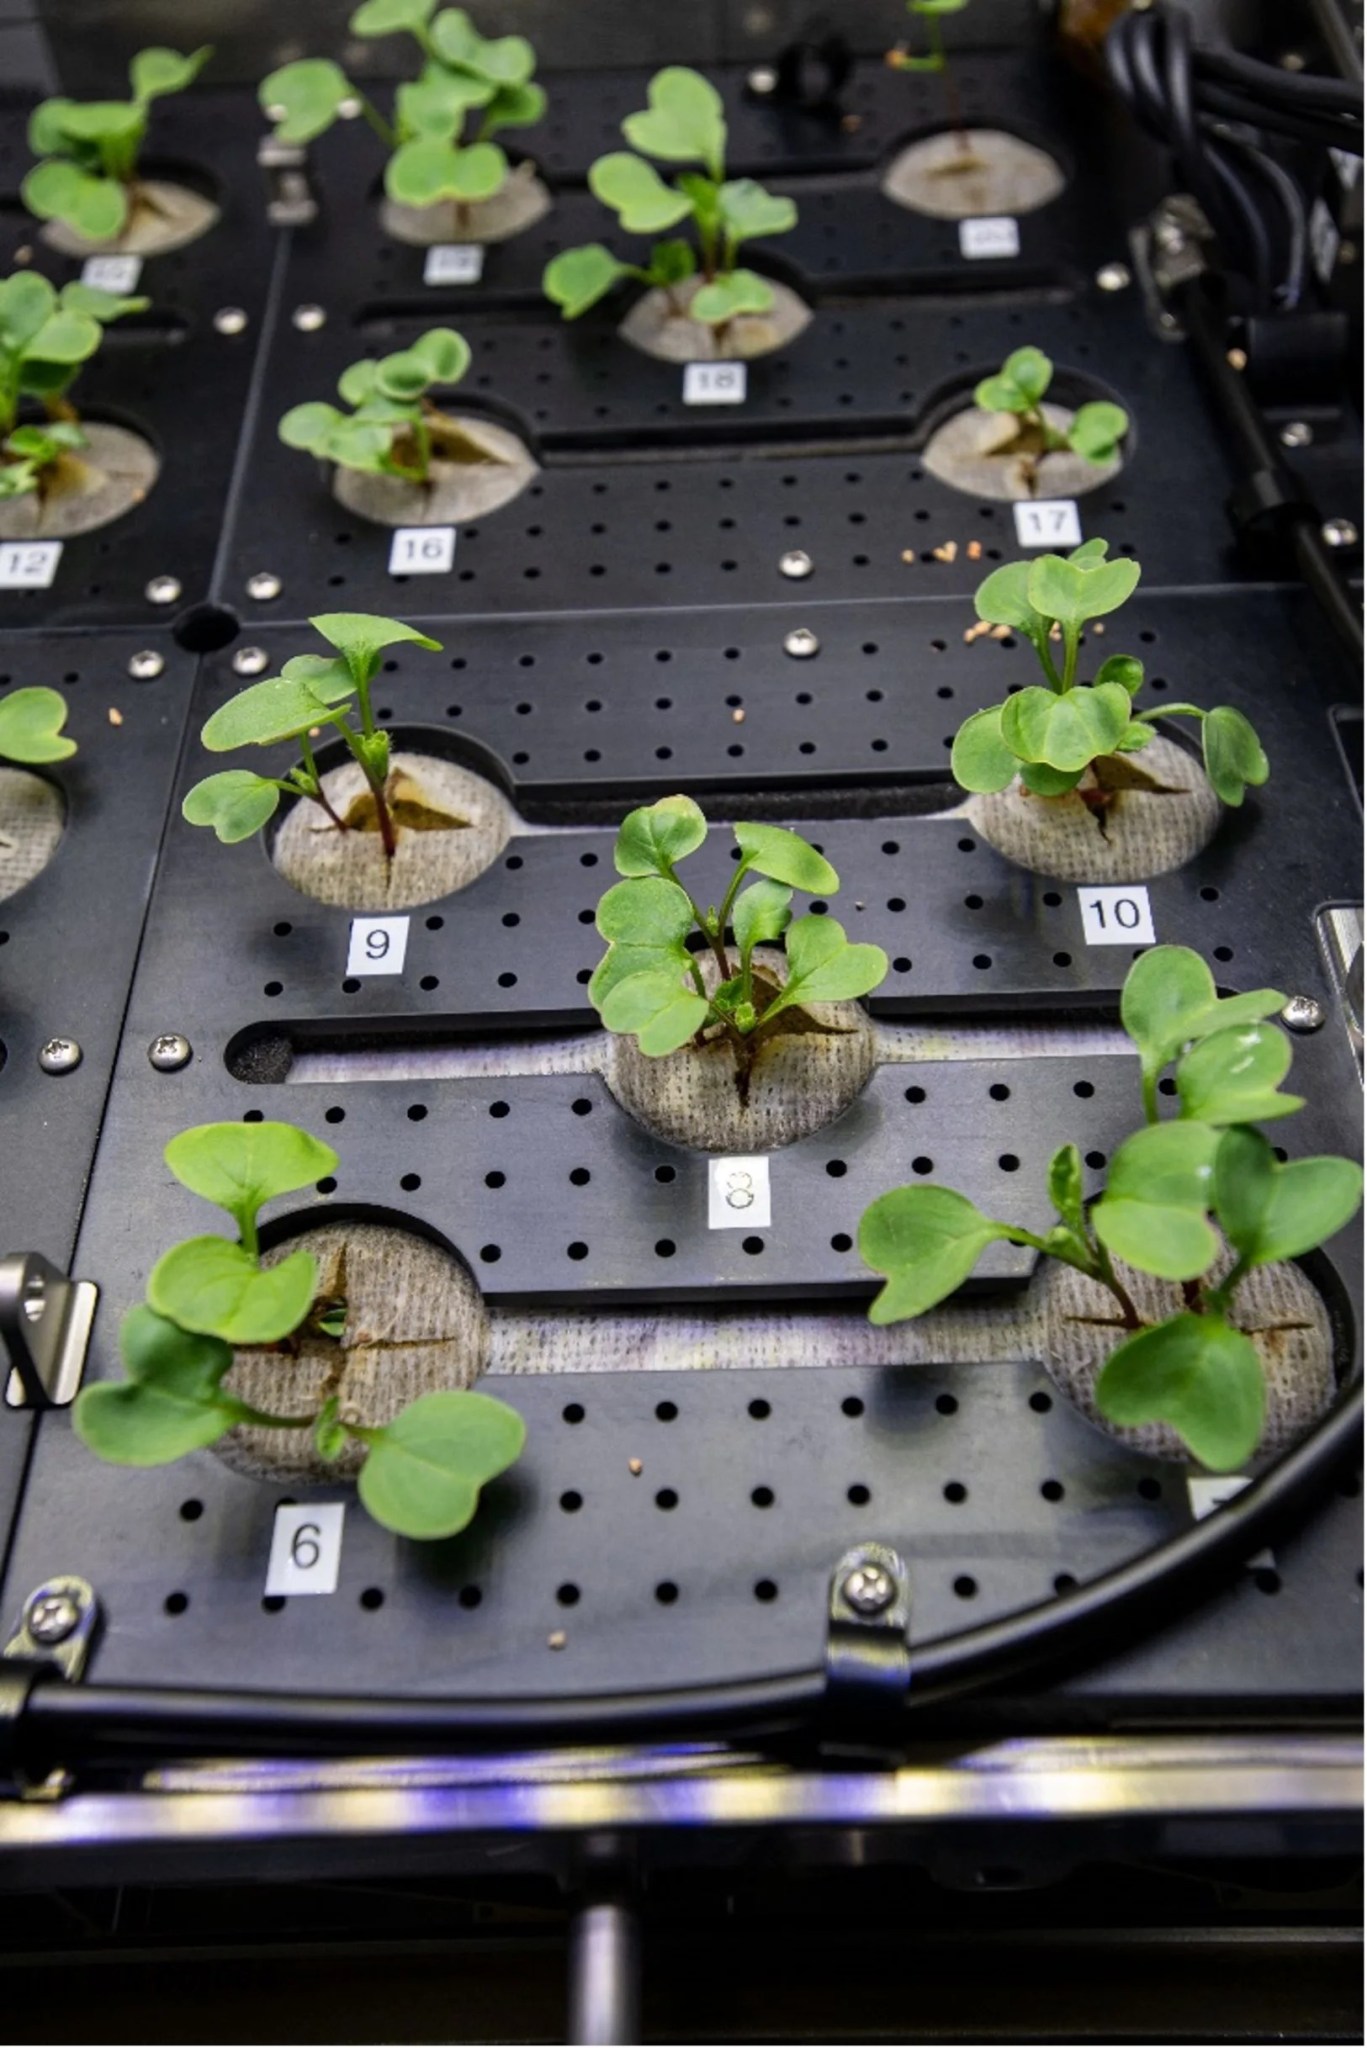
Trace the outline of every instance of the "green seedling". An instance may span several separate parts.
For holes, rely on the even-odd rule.
[[[451,328],[435,328],[424,334],[410,347],[380,359],[366,359],[348,366],[337,383],[339,394],[352,411],[346,414],[327,402],[306,402],[292,408],[279,422],[279,436],[286,444],[353,471],[392,476],[423,485],[429,480],[434,454],[456,462],[489,463],[497,458],[442,413],[427,394],[434,387],[455,385],[467,373],[471,353],[467,342]]]
[[[266,1202],[309,1187],[339,1164],[333,1149],[289,1123],[214,1123],[182,1132],[165,1147],[165,1161],[180,1184],[224,1209],[238,1230],[236,1238],[206,1234],[175,1246],[160,1258],[149,1277],[146,1302],[126,1314],[119,1335],[126,1378],[85,1387],[74,1406],[74,1428],[89,1450],[109,1462],[140,1467],[160,1466],[209,1445],[237,1426],[311,1430],[320,1453],[331,1462],[353,1440],[366,1449],[357,1489],[372,1518],[401,1535],[430,1540],[455,1534],[473,1519],[482,1485],[516,1461],[526,1430],[515,1410],[483,1394],[451,1390],[420,1396],[383,1428],[347,1422],[332,1391],[305,1414],[277,1416],[239,1399],[224,1383],[238,1346],[295,1351],[303,1335],[338,1344],[334,1386],[345,1367],[346,1303],[317,1297],[318,1261],[303,1247],[269,1267],[260,1260],[258,1217]]]
[[[797,224],[797,208],[791,199],[772,194],[751,178],[725,178],[726,125],[720,96],[706,79],[685,67],[669,67],[650,80],[648,109],[626,117],[621,128],[634,151],[614,151],[591,165],[590,190],[617,214],[621,227],[629,234],[654,235],[692,220],[698,248],[678,237],[655,243],[646,266],[627,264],[601,243],[563,251],[546,267],[542,287],[568,320],[579,316],[629,276],[666,292],[677,314],[686,311],[677,288],[700,275],[702,280],[686,308],[688,315],[721,333],[740,314],[763,314],[771,309],[775,295],[765,279],[736,265],[743,242],[788,231]],[[674,164],[702,163],[704,170],[683,172],[667,183],[647,158]]]
[[[1236,1469],[1253,1453],[1262,1432],[1264,1379],[1254,1344],[1230,1319],[1233,1300],[1247,1274],[1260,1265],[1305,1256],[1349,1222],[1361,1202],[1362,1170],[1349,1160],[1325,1156],[1282,1164],[1254,1124],[1284,1117],[1303,1107],[1302,1099],[1279,1091],[1291,1063],[1291,1041],[1270,1019],[1286,998],[1272,988],[1221,998],[1205,961],[1185,947],[1149,949],[1132,966],[1122,994],[1121,1019],[1140,1056],[1145,1125],[1114,1152],[1101,1199],[1086,1205],[1079,1147],[1067,1143],[1051,1160],[1047,1187],[1058,1221],[1043,1235],[989,1217],[954,1190],[930,1185],[901,1187],[875,1200],[860,1221],[860,1254],[886,1281],[869,1312],[882,1325],[920,1316],[963,1285],[986,1246],[1003,1240],[1060,1260],[1106,1288],[1116,1306],[1120,1340],[1100,1374],[1095,1395],[1102,1414],[1117,1424],[1168,1423],[1200,1461],[1215,1470]],[[1116,1268],[1115,1260],[1182,1287],[1183,1308],[1159,1323],[1146,1323]],[[1173,1065],[1177,1116],[1159,1121],[1159,1080]],[[1216,1225],[1235,1258],[1223,1278],[1211,1277],[1223,1249]]]
[[[393,122],[387,120],[332,59],[304,59],[275,71],[261,84],[259,96],[281,142],[303,145],[325,132],[339,116],[359,111],[390,153],[385,175],[385,191],[395,203],[421,208],[446,200],[455,202],[458,222],[468,221],[469,206],[495,197],[511,175],[507,157],[492,137],[506,130],[534,125],[545,114],[546,94],[533,80],[536,53],[521,35],[484,39],[461,8],[436,9],[436,0],[368,0],[351,16],[351,33],[367,39],[405,32],[413,37],[423,62],[420,75],[397,89]]]
[[[1003,790],[1017,778],[1034,795],[1053,798],[1074,790],[1100,817],[1121,789],[1162,789],[1133,759],[1153,740],[1155,720],[1186,716],[1200,721],[1205,773],[1224,804],[1239,807],[1248,787],[1266,783],[1270,766],[1252,724],[1239,710],[1223,706],[1207,712],[1190,703],[1170,703],[1137,712],[1133,700],[1145,681],[1142,661],[1119,653],[1104,659],[1090,684],[1077,680],[1084,625],[1120,609],[1140,582],[1140,564],[1130,559],[1107,560],[1107,542],[1095,538],[1064,557],[1049,555],[1007,565],[989,575],[974,596],[979,618],[1023,634],[1034,648],[1045,681],[1010,695],[1003,704],[972,714],[959,729],[950,759],[954,776],[963,789],[980,794]]]
[[[0,501],[47,489],[62,462],[71,458],[87,443],[68,394],[83,364],[98,351],[108,322],[148,307],[147,299],[122,297],[74,281],[57,290],[40,274],[24,269],[0,281]],[[45,421],[20,423],[21,408],[26,402],[43,408]]]
[[[741,823],[732,827],[741,854],[720,907],[702,909],[676,875],[676,864],[705,843],[708,827],[702,811],[690,798],[677,794],[629,813],[618,834],[613,861],[623,880],[609,888],[598,905],[596,924],[609,946],[588,987],[606,1029],[635,1037],[642,1053],[656,1057],[723,1038],[733,1049],[740,1097],[744,1103],[759,1046],[780,1030],[822,1029],[796,1015],[804,1004],[855,999],[875,989],[887,975],[888,957],[877,945],[851,944],[837,920],[813,913],[792,921],[791,904],[795,889],[826,898],[839,889],[839,877],[823,856],[793,831],[762,823]],[[756,946],[785,942],[788,975],[781,987],[754,959]],[[689,939],[694,933],[710,952],[717,969],[717,986],[709,993]]]
[[[41,765],[68,758],[76,752],[76,743],[61,731],[68,712],[66,702],[58,691],[41,685],[14,690],[0,700],[0,761],[25,765]]]
[[[463,821],[427,810],[391,776],[389,735],[376,726],[369,689],[386,647],[410,643],[437,652],[441,644],[404,623],[373,615],[343,613],[316,616],[309,622],[337,653],[327,657],[309,653],[288,659],[280,675],[249,686],[214,713],[202,728],[201,742],[214,753],[295,741],[303,759],[281,779],[237,768],[208,776],[187,793],[181,809],[190,824],[212,827],[221,842],[231,845],[254,835],[275,812],[283,795],[306,798],[320,807],[337,831],[378,830],[387,860],[395,855],[399,823],[415,829],[451,829]],[[335,729],[362,770],[368,788],[342,815],[329,802],[311,743],[328,726]]]
[[[156,210],[153,197],[139,181],[138,162],[153,100],[186,90],[213,53],[208,46],[186,56],[164,47],[140,50],[130,64],[130,100],[80,103],[64,98],[52,98],[38,105],[29,121],[28,146],[42,160],[25,176],[20,193],[28,210],[41,220],[58,219],[91,243],[117,238],[126,228],[135,203]]]
[[[945,46],[941,24],[944,17],[963,11],[970,0],[907,0],[907,11],[919,22],[924,24],[927,47],[923,53],[912,53],[901,43],[887,53],[886,63],[897,71],[941,74],[944,81],[949,121],[960,140],[963,158],[950,169],[968,169],[975,161],[964,122],[959,92]]]
[[[978,384],[974,394],[976,406],[989,414],[1012,413],[1019,422],[1014,438],[1002,452],[1023,458],[1025,473],[1033,491],[1043,456],[1066,449],[1101,467],[1114,459],[1129,428],[1129,417],[1121,407],[1108,401],[1087,402],[1077,410],[1066,432],[1054,427],[1043,414],[1042,403],[1052,382],[1054,364],[1040,349],[1027,345],[1012,352],[998,372]]]

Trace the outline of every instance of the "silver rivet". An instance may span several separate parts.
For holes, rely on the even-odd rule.
[[[1108,292],[1117,292],[1128,287],[1132,280],[1130,269],[1123,262],[1113,261],[1101,266],[1096,275],[1096,283],[1101,290]]]
[[[190,1061],[192,1050],[189,1042],[183,1035],[176,1033],[163,1033],[154,1038],[148,1048],[148,1058],[155,1070],[162,1072],[174,1072],[184,1067]]]
[[[42,1046],[38,1054],[38,1063],[44,1072],[56,1075],[70,1072],[80,1065],[83,1050],[73,1038],[53,1037]]]
[[[785,636],[783,642],[784,650],[789,656],[800,659],[811,658],[818,653],[820,645],[818,638],[810,628],[800,627],[790,630]]]
[[[169,575],[160,575],[152,578],[145,587],[145,596],[149,602],[161,606],[174,604],[181,596],[182,586],[179,580]]]
[[[69,1594],[40,1591],[32,1596],[25,1614],[25,1627],[31,1638],[46,1645],[55,1645],[67,1639],[80,1624],[81,1608]]]
[[[1165,332],[1176,332],[1178,324],[1177,316],[1170,311],[1166,310],[1159,313],[1157,323],[1160,329]]]
[[[226,336],[235,336],[244,332],[248,325],[248,315],[244,308],[233,306],[220,308],[214,315],[213,324],[217,332]]]
[[[841,1589],[842,1595],[848,1605],[860,1614],[870,1615],[879,1614],[893,1604],[897,1590],[893,1577],[885,1568],[875,1563],[866,1563],[855,1568],[844,1580]]]
[[[1325,1021],[1325,1010],[1318,1000],[1310,996],[1298,994],[1291,996],[1279,1012],[1280,1021],[1290,1030],[1301,1033],[1313,1032],[1322,1027]]]
[[[1333,548],[1350,548],[1356,546],[1359,538],[1358,527],[1349,519],[1336,517],[1328,520],[1322,525],[1321,534],[1325,544]]]
[[[246,586],[247,594],[255,600],[264,602],[275,599],[281,594],[282,586],[281,579],[271,571],[254,573],[247,581]]]
[[[135,652],[129,659],[127,665],[127,673],[136,680],[151,680],[161,675],[165,666],[164,658],[157,650],[146,649]]]
[[[764,97],[772,95],[776,89],[778,81],[777,72],[770,66],[757,66],[747,74],[747,85],[750,91],[757,96]]]
[[[785,577],[796,580],[805,579],[813,573],[814,565],[810,556],[804,550],[789,550],[781,556],[778,564],[780,572]]]
[[[1313,441],[1313,432],[1309,423],[1297,420],[1289,422],[1280,430],[1280,440],[1283,445],[1289,448],[1305,447]]]
[[[346,120],[356,119],[362,112],[362,102],[359,97],[349,96],[339,101],[336,108],[337,117]]]
[[[1187,237],[1180,223],[1172,219],[1164,219],[1159,222],[1154,231],[1156,243],[1165,253],[1174,254],[1182,252],[1186,248]]]
[[[231,665],[235,673],[244,676],[253,676],[261,674],[267,666],[269,658],[265,649],[255,646],[245,646],[234,652]]]
[[[316,304],[304,304],[295,308],[292,317],[292,322],[295,328],[304,332],[316,332],[325,325],[327,316],[324,308]]]

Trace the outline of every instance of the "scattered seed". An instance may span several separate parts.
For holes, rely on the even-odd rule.
[[[917,552],[913,549],[905,549],[901,551],[901,559],[905,564],[914,565],[918,559]]]
[[[842,116],[841,125],[843,131],[850,134],[857,133],[862,126],[863,118],[860,114],[849,113]]]
[[[1092,625],[1092,630],[1095,635],[1101,635],[1105,633],[1106,628],[1104,622],[1097,622]]]
[[[732,722],[736,724],[744,723],[746,713],[743,708],[736,708],[732,713]]]
[[[991,629],[991,622],[986,620],[979,620],[976,624],[963,632],[963,640],[965,644],[970,644],[989,633]]]
[[[997,624],[990,627],[990,636],[995,641],[1002,641],[1010,637],[1012,628],[1003,624]]]
[[[968,559],[975,561],[982,559],[983,547],[981,542],[976,540],[969,543],[966,551]]]
[[[952,563],[956,560],[958,552],[958,544],[954,541],[949,541],[938,547],[933,548],[931,552],[935,560],[946,563]]]
[[[547,1647],[554,1651],[558,1651],[566,1647],[567,1637],[565,1630],[555,1630],[548,1635],[547,1642]]]
[[[632,1476],[640,1476],[643,1470],[643,1463],[641,1459],[633,1457],[628,1462],[628,1468]]]
[[[108,720],[111,725],[118,726],[122,725],[123,721],[123,714],[116,708],[112,706],[108,708]]]

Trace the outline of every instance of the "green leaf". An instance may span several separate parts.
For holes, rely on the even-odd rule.
[[[726,181],[720,186],[719,201],[721,218],[733,244],[762,237],[788,232],[797,225],[798,214],[796,204],[791,198],[771,193],[751,177]]]
[[[1045,763],[1056,770],[1071,772],[1085,768],[1093,759],[1111,752],[1130,722],[1130,697],[1121,684],[1108,682],[1090,686],[1078,686],[1059,693],[1036,684],[1011,695],[1001,708],[1001,736],[1020,759]]]
[[[427,1541],[450,1536],[465,1528],[475,1515],[482,1486],[514,1463],[524,1449],[526,1426],[515,1409],[489,1396],[471,1391],[441,1391],[423,1395],[402,1411],[385,1429],[366,1433],[370,1449],[357,1481],[360,1499],[376,1522],[400,1535]]]
[[[130,66],[130,79],[136,99],[144,102],[183,91],[194,81],[212,54],[211,46],[203,46],[189,55],[184,55],[172,49],[154,46],[142,50],[135,55]]]
[[[1005,743],[1001,730],[1002,707],[997,706],[970,715],[958,729],[951,754],[951,770],[959,786],[971,792],[988,793],[1006,788],[1013,780],[1020,765],[1017,757]]]
[[[119,295],[75,280],[63,286],[60,295],[60,303],[63,310],[88,316],[103,326],[116,319],[147,310],[151,303],[147,297]]]
[[[284,663],[281,673],[284,678],[303,682],[319,700],[331,707],[356,694],[357,683],[345,660],[340,656],[327,657],[309,654],[291,657]]]
[[[87,360],[100,346],[102,335],[100,325],[86,314],[58,307],[30,343],[26,352],[26,362],[37,361],[68,366]]]
[[[1221,1000],[1206,961],[1186,947],[1160,946],[1145,951],[1128,971],[1121,998],[1121,1022],[1139,1051],[1146,1075],[1155,1076],[1189,1043],[1229,1026],[1259,1021],[1281,1009],[1286,999],[1280,990],[1262,989]]]
[[[869,944],[850,944],[842,926],[832,917],[814,914],[801,918],[789,927],[786,939],[788,977],[782,989],[765,1012],[766,1020],[786,1008],[806,1003],[851,1000],[867,994],[880,984],[888,972],[888,957],[881,947]]]
[[[1018,414],[1027,411],[1030,402],[1014,382],[1003,373],[995,373],[976,385],[974,392],[974,403],[980,409],[990,413],[1009,412]]]
[[[1081,1157],[1077,1144],[1069,1143],[1060,1148],[1051,1159],[1048,1174],[1049,1197],[1055,1209],[1066,1225],[1074,1232],[1081,1233],[1084,1228],[1084,1187]]]
[[[200,1236],[173,1247],[155,1265],[148,1281],[147,1298],[152,1307],[187,1330],[218,1336],[235,1346],[273,1342],[295,1331],[309,1311],[317,1279],[316,1259],[306,1250],[296,1251],[278,1264],[264,1269],[244,1247],[220,1236]]]
[[[696,292],[688,309],[693,318],[707,325],[720,326],[741,315],[760,315],[771,309],[775,295],[767,280],[748,270],[739,269],[719,276]]]
[[[447,198],[470,204],[491,197],[500,190],[509,173],[505,153],[493,143],[478,142],[462,149],[439,137],[423,136],[401,145],[390,158],[385,175],[385,190],[399,204],[422,207]]]
[[[524,36],[508,35],[493,39],[480,39],[475,55],[470,61],[482,76],[505,88],[515,88],[527,84],[535,67],[535,54],[531,44]]]
[[[1236,1126],[1223,1133],[1215,1158],[1213,1185],[1215,1210],[1226,1236],[1242,1260],[1253,1266],[1299,1257],[1325,1243],[1350,1221],[1362,1202],[1363,1170],[1355,1163],[1339,1157],[1315,1157],[1281,1164],[1267,1140],[1254,1130]]]
[[[864,1262],[887,1281],[868,1310],[873,1324],[885,1325],[921,1315],[958,1289],[971,1273],[981,1253],[990,1244],[1011,1234],[1008,1227],[986,1217],[972,1202],[957,1192],[936,1186],[896,1188],[876,1199],[862,1214],[858,1235],[859,1250]]]
[[[1141,1331],[1125,1340],[1109,1358],[1095,1386],[1097,1405],[1103,1415],[1120,1425],[1168,1422],[1202,1463],[1214,1471],[1237,1469],[1253,1454],[1262,1433],[1266,1389],[1257,1353],[1250,1339],[1215,1315],[1184,1313],[1157,1327]]]
[[[37,272],[21,270],[0,281],[0,353],[17,356],[24,354],[28,346],[57,307],[58,295],[47,279]]]
[[[396,92],[397,123],[401,138],[435,137],[451,144],[458,137],[466,112],[473,107],[486,107],[494,98],[496,89],[489,81],[467,74],[455,73],[430,65],[420,80],[401,83]]]
[[[333,710],[319,699],[305,683],[281,676],[249,686],[212,714],[201,730],[201,742],[209,751],[224,752],[246,745],[268,745],[309,732],[315,725],[329,721]]]
[[[1038,796],[1054,797],[1064,794],[1076,787],[1085,770],[1059,770],[1040,762],[1020,763],[1019,774],[1022,786]]]
[[[736,943],[747,960],[756,945],[767,943],[779,938],[791,922],[792,888],[766,878],[749,886],[739,893],[732,906],[731,924]]]
[[[991,573],[979,586],[975,594],[975,609],[980,619],[1032,635],[1045,623],[1030,601],[1029,584],[1031,565],[1027,560],[1007,564]]]
[[[1242,713],[1231,707],[1218,707],[1205,715],[1201,727],[1204,762],[1208,778],[1219,799],[1228,806],[1237,807],[1242,804],[1246,786],[1261,786],[1269,779],[1270,765],[1253,726]]]
[[[631,274],[631,269],[602,244],[592,244],[564,251],[551,260],[543,272],[542,287],[546,296],[561,307],[564,319],[576,318],[605,296],[621,279]]]
[[[441,643],[409,625],[381,615],[336,613],[312,616],[309,622],[323,639],[342,653],[355,673],[358,668],[368,668],[378,654],[388,647],[401,644],[415,644],[429,651],[441,651]]]
[[[306,59],[285,65],[270,74],[259,87],[258,101],[269,118],[275,122],[275,138],[284,143],[305,144],[330,129],[343,103],[352,96],[352,88],[343,70],[330,59]]]
[[[1144,684],[1144,664],[1135,657],[1117,654],[1108,657],[1102,662],[1094,680],[1097,686],[1109,683],[1119,684],[1133,697]]]
[[[741,822],[733,828],[747,867],[772,879],[814,896],[828,896],[840,888],[839,876],[829,862],[800,835],[786,828],[763,824]]]
[[[1077,411],[1068,430],[1068,443],[1073,452],[1096,464],[1106,463],[1114,457],[1129,427],[1129,415],[1120,407],[1108,401],[1086,403]]]
[[[472,68],[481,48],[483,41],[466,11],[460,8],[447,8],[438,14],[429,29],[429,39],[442,64],[463,69]]]
[[[349,1433],[339,1416],[339,1400],[333,1395],[324,1405],[315,1419],[312,1432],[314,1444],[320,1456],[327,1462],[334,1462],[348,1445]]]
[[[52,158],[35,166],[22,181],[21,193],[25,206],[39,219],[61,219],[88,241],[105,241],[117,236],[125,226],[129,209],[128,193],[121,183],[84,170],[66,159]]]
[[[617,1034],[636,1035],[641,1052],[652,1057],[666,1056],[688,1042],[708,1018],[708,1001],[693,989],[685,987],[679,970],[657,966],[617,981],[602,998],[599,1011],[605,1028]]]
[[[330,404],[322,401],[308,401],[292,407],[279,421],[277,430],[280,440],[288,446],[322,456],[325,452],[335,429],[345,423],[345,416]]]
[[[648,88],[649,110],[629,115],[621,126],[632,148],[667,162],[701,161],[717,181],[721,178],[726,136],[722,99],[709,82],[692,69],[668,66],[653,77]]]
[[[617,213],[624,231],[636,234],[655,234],[691,216],[692,206],[687,196],[665,183],[650,163],[625,151],[610,153],[591,165],[588,182],[595,196]]]
[[[31,113],[27,133],[28,147],[35,156],[44,157],[63,154],[70,150],[71,144],[65,125],[67,117],[76,102],[67,97],[55,96],[38,104]]]
[[[1125,731],[1116,743],[1115,752],[1122,753],[1139,751],[1151,744],[1156,736],[1153,727],[1138,720],[1132,720],[1127,725]]]
[[[614,862],[619,874],[629,877],[668,873],[673,864],[701,846],[707,837],[707,822],[699,806],[688,796],[674,795],[630,812],[619,829],[614,848]]]
[[[484,140],[505,129],[533,126],[543,118],[547,104],[547,94],[538,84],[524,82],[499,87],[487,107],[480,125],[480,136]]]
[[[125,145],[138,142],[145,129],[145,111],[135,101],[69,102],[63,118],[64,135],[80,143],[100,144],[106,142]]]
[[[1278,1093],[1278,1086],[1290,1067],[1292,1052],[1290,1040],[1277,1026],[1263,1022],[1230,1026],[1202,1039],[1179,1060],[1175,1076],[1182,1116],[1218,1125],[1264,1121],[1292,1114],[1304,1105],[1304,1098]]]
[[[24,764],[40,764],[68,758],[76,753],[76,744],[61,731],[67,715],[67,704],[57,690],[43,686],[31,686],[14,690],[0,700],[0,758]]]
[[[653,873],[612,885],[600,900],[596,915],[596,927],[605,940],[636,945],[674,946],[687,934],[693,923],[693,912],[687,894],[678,883]]]
[[[352,33],[365,38],[374,38],[403,31],[414,33],[423,28],[434,11],[436,0],[363,0],[363,4],[352,14],[349,24]]]
[[[1027,589],[1030,604],[1038,613],[1067,627],[1075,627],[1116,610],[1131,596],[1140,579],[1140,564],[1128,559],[1109,561],[1099,558],[1075,562],[1053,554],[1037,557],[1029,566]]]
[[[221,1122],[192,1127],[170,1139],[163,1153],[167,1164],[180,1184],[227,1211],[245,1234],[262,1206],[273,1198],[306,1188],[335,1171],[339,1159],[333,1149],[304,1130],[284,1122],[264,1121],[257,1123]]]
[[[127,1374],[125,1381],[93,1384],[83,1389],[72,1411],[75,1433],[91,1452],[109,1462],[138,1467],[160,1466],[212,1443],[241,1418],[242,1404],[220,1392],[220,1382],[233,1363],[231,1347],[217,1338],[189,1333],[143,1305],[127,1313],[120,1329],[120,1347]]]
[[[1119,1147],[1110,1164],[1105,1195],[1093,1208],[1092,1219],[1098,1237],[1109,1250],[1142,1270],[1173,1281],[1199,1278],[1219,1253],[1219,1240],[1205,1218],[1211,1197],[1211,1180],[1218,1134],[1201,1123],[1174,1122],[1143,1128]]]
[[[647,273],[650,283],[667,289],[693,276],[697,268],[697,261],[693,249],[687,241],[682,239],[672,239],[656,244],[652,249]]]
[[[192,825],[212,827],[221,844],[236,844],[252,836],[274,815],[282,794],[275,784],[247,770],[233,769],[203,779],[188,792],[182,803],[182,815]]]
[[[1030,344],[1012,351],[1003,365],[1003,375],[1010,380],[1030,404],[1037,404],[1048,390],[1053,374],[1053,363],[1042,350]]]

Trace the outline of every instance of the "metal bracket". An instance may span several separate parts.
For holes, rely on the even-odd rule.
[[[306,146],[282,143],[268,135],[258,144],[257,163],[264,175],[267,189],[266,217],[272,226],[293,228],[310,225],[316,218],[320,207],[308,175],[308,156]]]
[[[1152,330],[1163,340],[1180,341],[1184,335],[1183,324],[1169,302],[1178,289],[1208,269],[1207,250],[1214,236],[1198,202],[1188,194],[1174,194],[1163,201],[1148,219],[1133,230],[1130,237],[1131,253]]]
[[[19,1797],[26,1800],[56,1800],[70,1787],[70,1774],[58,1766],[38,1778],[30,1778],[18,1752],[25,1711],[35,1686],[55,1676],[68,1683],[76,1683],[83,1677],[100,1618],[99,1604],[92,1585],[80,1577],[62,1573],[46,1580],[26,1598],[18,1622],[0,1654],[0,1774]]]
[[[11,1364],[5,1397],[6,1407],[39,1409],[69,1405],[80,1386],[98,1290],[94,1282],[71,1279],[37,1253],[17,1253],[0,1260],[0,1338]]]
[[[885,1545],[872,1542],[860,1544],[842,1555],[832,1575],[828,1604],[827,1701],[831,1717],[840,1726],[867,1724],[890,1730],[905,1703],[909,1681],[910,1659],[907,1637],[911,1616],[909,1572],[899,1553]]]

